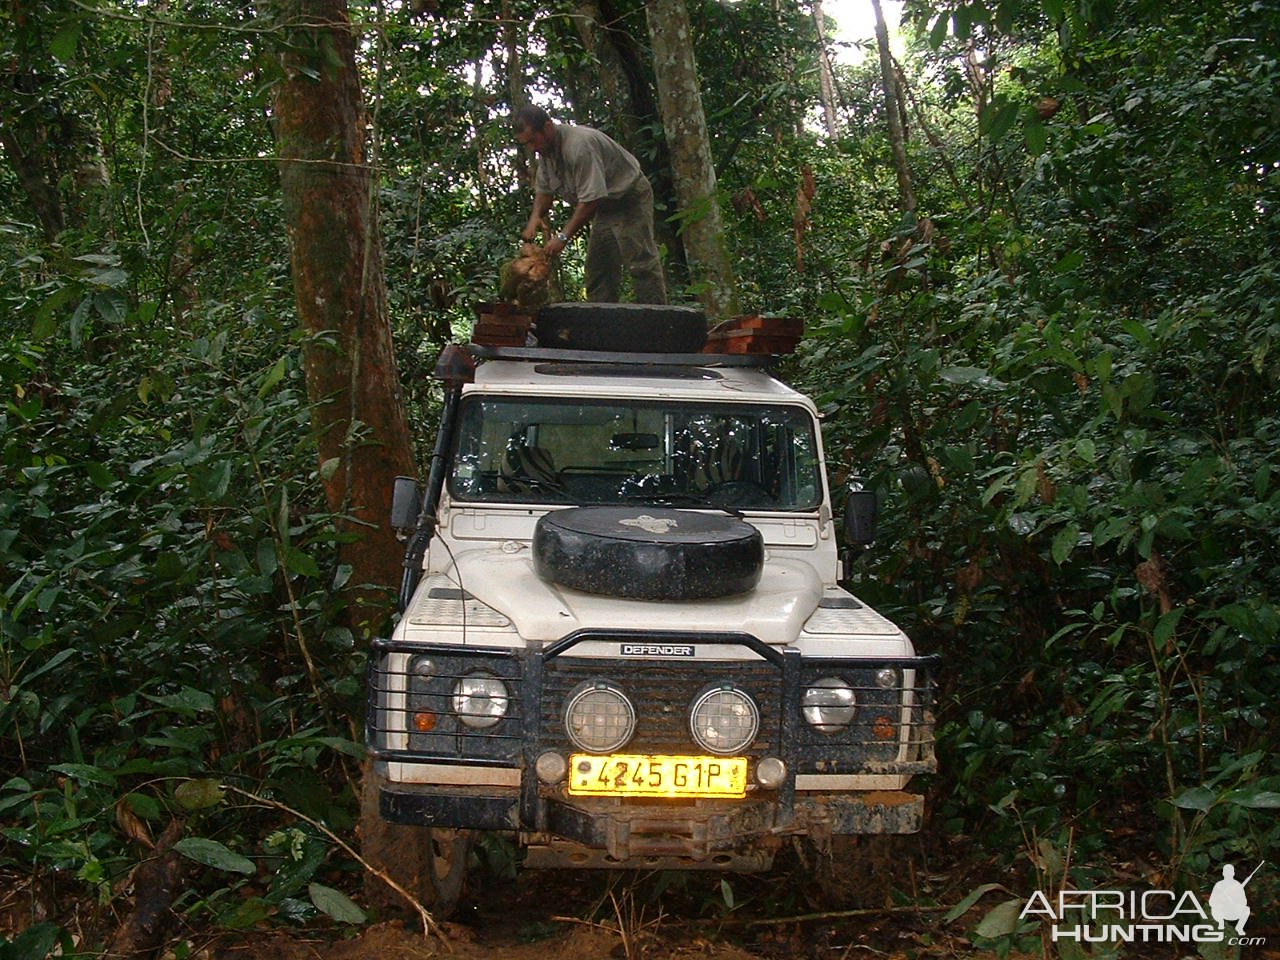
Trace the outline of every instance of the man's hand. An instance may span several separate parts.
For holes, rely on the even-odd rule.
[[[540,215],[536,210],[530,218],[521,234],[521,241],[530,242],[535,240],[539,232],[548,237],[553,236],[554,232],[549,220],[544,213]]]
[[[543,247],[543,251],[550,257],[558,256],[568,244],[557,235],[551,237]]]

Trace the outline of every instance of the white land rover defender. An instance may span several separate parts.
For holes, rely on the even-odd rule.
[[[377,642],[371,662],[367,736],[380,784],[380,816],[393,823],[418,825],[428,854],[425,896],[441,914],[455,905],[475,830],[513,833],[528,866],[764,870],[786,837],[916,832],[924,799],[906,790],[912,775],[934,771],[932,696],[934,658],[918,657],[904,632],[841,588],[841,541],[855,550],[874,538],[875,494],[850,492],[842,529],[834,517],[815,405],[768,373],[771,357],[697,353],[707,330],[699,310],[561,305],[539,319],[538,339],[553,348],[447,348],[437,372],[447,385],[444,412],[428,485],[399,481],[392,522],[408,537],[402,616],[391,638]],[[605,345],[609,323],[620,324],[614,345],[683,351],[659,353],[564,349],[564,345]]]

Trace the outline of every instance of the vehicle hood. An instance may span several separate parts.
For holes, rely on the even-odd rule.
[[[528,552],[512,555],[496,549],[469,551],[457,556],[456,571],[449,572],[473,597],[510,618],[523,638],[548,643],[583,629],[612,629],[691,632],[743,632],[771,645],[794,644],[805,621],[813,614],[823,594],[823,583],[810,565],[787,557],[766,557],[759,584],[748,593],[718,599],[694,601],[641,601],[590,594],[545,581],[536,574]]]

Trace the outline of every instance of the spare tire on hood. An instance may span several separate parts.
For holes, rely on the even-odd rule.
[[[628,599],[678,601],[708,599],[744,593],[754,588],[761,576],[764,552],[762,536],[752,525],[734,517],[642,505],[631,507],[592,506],[555,511],[538,519],[533,539],[533,560],[536,572],[543,579],[585,592]]]
[[[574,302],[553,304],[543,307],[538,313],[536,331],[538,345],[544,348],[623,353],[698,353],[706,343],[707,319],[701,307],[661,305]]]

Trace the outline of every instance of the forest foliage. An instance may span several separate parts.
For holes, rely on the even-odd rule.
[[[875,58],[836,68],[838,137],[819,125],[817,43],[808,5],[688,0],[728,246],[743,308],[805,317],[807,338],[785,371],[822,406],[832,475],[873,485],[883,498],[881,539],[855,570],[855,589],[944,659],[940,773],[930,788],[931,832],[962,835],[1006,866],[1053,883],[1104,875],[1118,859],[1143,857],[1160,880],[1203,890],[1222,861],[1262,859],[1279,840],[1280,772],[1274,755],[1280,636],[1280,6],[1273,1],[907,0],[907,44],[896,65],[916,212],[901,206]],[[0,104],[0,695],[0,872],[63,907],[28,934],[69,944],[71,902],[84,928],[109,929],[122,879],[175,817],[184,825],[184,856],[212,870],[178,905],[193,919],[234,927],[363,917],[345,894],[357,869],[327,834],[349,835],[356,810],[366,643],[347,607],[351,574],[338,549],[351,530],[327,509],[302,357],[325,337],[301,332],[295,310],[271,110],[290,36],[272,6],[24,0],[0,12],[5,92]],[[639,3],[601,0],[625,76],[605,85],[574,21],[589,4],[352,2],[378,192],[388,303],[418,456],[425,461],[437,406],[427,374],[442,343],[467,336],[475,302],[495,295],[499,265],[513,255],[530,197],[504,119],[516,92],[628,139],[656,184],[673,290],[687,283],[674,204]],[[565,265],[566,290],[578,283],[579,251]]]

